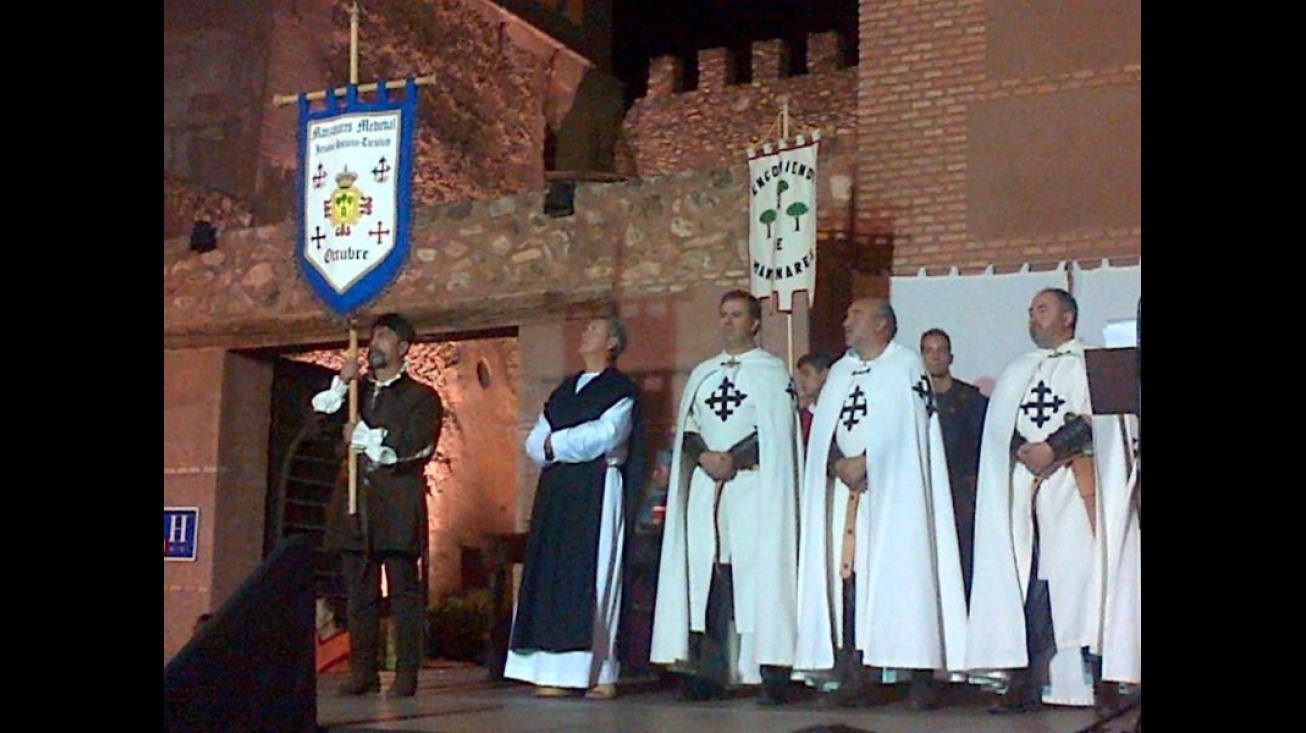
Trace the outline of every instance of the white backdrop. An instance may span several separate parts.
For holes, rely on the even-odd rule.
[[[1079,304],[1080,320],[1076,335],[1089,347],[1104,347],[1103,327],[1112,321],[1135,321],[1141,291],[1141,263],[1131,266],[1115,267],[1104,261],[1101,266],[1093,269],[1083,269],[1078,262],[1072,265],[1073,294]]]
[[[994,380],[1008,361],[1034,348],[1028,334],[1028,306],[1034,294],[1046,287],[1067,287],[1068,281],[1064,267],[1059,265],[1056,269],[1043,272],[1022,271],[1008,274],[994,274],[991,269],[977,275],[958,275],[954,269],[952,274],[940,276],[896,276],[892,278],[890,297],[899,321],[898,342],[918,350],[921,333],[936,326],[949,333],[954,357],[953,375],[977,385],[987,394]]]
[[[952,342],[954,358],[953,375],[979,386],[985,394],[1008,361],[1035,348],[1028,335],[1028,306],[1034,295],[1046,286],[1070,289],[1079,303],[1080,319],[1077,335],[1090,347],[1103,346],[1102,327],[1112,320],[1133,319],[1141,292],[1141,264],[1125,267],[1102,266],[1088,271],[1072,264],[1075,288],[1069,288],[1070,277],[1064,262],[1052,271],[994,274],[991,269],[976,275],[959,275],[955,270],[944,276],[894,276],[891,281],[891,299],[899,320],[898,342],[917,349],[922,332],[937,326],[948,332]]]

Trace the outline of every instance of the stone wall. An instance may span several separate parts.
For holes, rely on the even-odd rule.
[[[194,3],[183,0],[164,1],[164,172],[181,179],[202,183],[203,188],[243,199],[255,196],[260,129],[266,104],[266,73],[270,24],[268,12],[262,4],[229,2]]]
[[[427,207],[415,213],[409,264],[370,310],[397,310],[410,313],[417,324],[445,332],[513,325],[555,317],[575,305],[610,302],[628,295],[683,291],[697,282],[726,287],[746,283],[747,191],[746,169],[743,165],[703,172],[692,172],[628,183],[581,183],[576,190],[574,215],[558,219],[542,215],[543,191],[490,200]],[[249,346],[282,344],[287,331],[306,342],[337,339],[341,327],[326,316],[301,275],[295,257],[295,226],[289,223],[220,233],[217,249],[199,256],[189,251],[183,238],[164,242],[164,348],[210,345]]]
[[[188,180],[170,174],[165,171],[163,191],[164,203],[164,240],[188,235],[194,223],[200,220],[210,221],[219,231],[248,228],[254,224],[256,218],[246,201],[205,187]]]
[[[201,198],[226,196],[250,213],[247,224],[258,225],[290,219],[295,207],[298,114],[294,106],[273,106],[273,96],[315,91],[349,80],[349,25],[347,0],[278,0],[236,11],[182,14],[169,26],[165,12],[165,175],[165,239],[180,234],[197,218],[220,219],[224,213],[212,204],[188,209],[192,190]],[[498,197],[543,188],[545,125],[561,126],[579,103],[576,98],[581,83],[595,73],[590,63],[507,14],[486,12],[483,0],[388,0],[367,4],[359,22],[359,83],[434,74],[436,83],[420,88],[415,146],[413,198],[416,205]],[[619,89],[603,93],[619,100]]]
[[[681,91],[682,61],[669,55],[652,59],[647,94],[631,107],[622,126],[628,175],[647,177],[687,170],[713,168],[746,159],[746,147],[779,138],[782,130],[776,124],[782,101],[788,99],[792,136],[818,127],[827,138],[841,136],[849,141],[856,132],[857,70],[842,67],[838,35],[830,32],[808,35],[808,73],[791,77],[782,73],[786,47],[782,40],[752,43],[751,81],[740,83],[732,78],[726,49],[716,48],[698,51],[698,88],[688,91]]]

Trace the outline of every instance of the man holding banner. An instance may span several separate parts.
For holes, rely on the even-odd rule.
[[[436,391],[406,376],[404,358],[415,336],[412,326],[396,313],[376,318],[368,353],[371,374],[363,381],[367,400],[359,415],[356,315],[395,281],[409,254],[413,146],[418,85],[432,83],[434,77],[358,85],[358,4],[350,9],[350,79],[345,87],[273,97],[276,105],[298,105],[298,264],[309,287],[329,310],[348,319],[350,347],[343,369],[330,388],[314,397],[313,407],[320,412],[337,412],[349,400],[345,439],[351,452],[346,474],[348,491],[338,490],[327,532],[327,545],[343,551],[351,643],[351,679],[340,692],[355,695],[379,690],[378,665],[381,568],[385,567],[397,632],[397,673],[391,693],[402,697],[416,694],[426,588],[417,568],[427,542],[424,466],[438,442],[443,409]]]
[[[356,512],[349,511],[343,486],[338,486],[329,508],[325,546],[342,552],[342,570],[348,598],[348,630],[350,634],[350,677],[338,691],[347,696],[379,691],[381,572],[385,569],[396,640],[396,675],[389,694],[396,696],[414,696],[421,659],[425,601],[418,560],[426,546],[428,529],[424,467],[436,451],[444,411],[436,390],[407,376],[404,358],[416,335],[405,318],[392,313],[379,316],[373,324],[368,351],[370,373],[361,378],[362,404],[358,421],[345,424],[345,440],[358,459]],[[348,359],[329,389],[315,395],[311,403],[317,412],[334,413],[344,405],[350,382],[359,378],[358,363]]]

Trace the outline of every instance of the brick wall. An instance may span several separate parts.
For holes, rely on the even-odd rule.
[[[976,268],[991,264],[1141,255],[1141,29],[1138,0],[1109,0],[1070,7],[1005,0],[861,1],[857,113],[857,240],[890,250],[895,272],[942,265]]]

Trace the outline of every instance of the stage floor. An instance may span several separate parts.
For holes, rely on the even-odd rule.
[[[333,692],[345,676],[327,673],[318,677],[318,723],[324,733],[362,733],[368,731],[400,731],[436,733],[793,733],[817,726],[834,726],[829,733],[1075,733],[1095,723],[1093,711],[1080,708],[1048,708],[1038,713],[998,716],[987,712],[988,702],[979,690],[950,687],[942,696],[940,708],[926,712],[912,712],[904,699],[866,710],[828,709],[809,696],[783,707],[761,707],[751,693],[725,700],[693,703],[678,702],[673,687],[656,679],[621,684],[618,698],[606,701],[587,700],[582,697],[559,699],[535,698],[529,685],[512,682],[490,682],[481,667],[439,664],[421,670],[417,695],[411,698],[391,698],[381,695],[342,698]],[[1133,712],[1098,728],[1105,733],[1122,733],[1133,730],[1138,716]],[[382,673],[383,689],[393,676]]]

